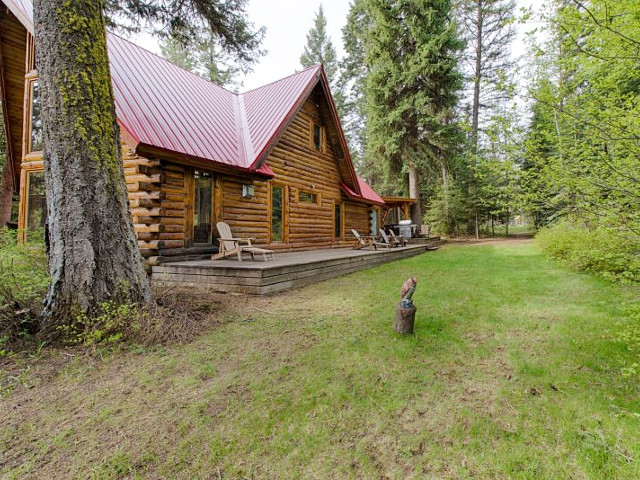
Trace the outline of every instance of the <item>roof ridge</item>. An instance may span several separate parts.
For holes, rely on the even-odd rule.
[[[317,63],[317,64],[307,67],[302,70],[298,71],[286,76],[254,88],[241,93],[238,95],[244,95],[266,87],[280,82],[289,78],[299,75],[312,69],[316,69],[322,67],[322,63]]]

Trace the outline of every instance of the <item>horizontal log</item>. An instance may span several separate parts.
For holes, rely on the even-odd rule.
[[[128,196],[130,200],[131,199],[137,199],[142,198],[152,200],[161,200],[161,192],[158,190],[150,192],[146,191],[141,191],[129,192]]]
[[[162,183],[162,174],[149,175],[139,174],[131,175],[125,176],[126,183]]]
[[[161,214],[162,209],[160,207],[152,208],[145,208],[139,207],[135,208],[131,208],[131,215],[134,216],[145,216],[149,217],[160,216]]]
[[[161,233],[159,238],[162,240],[180,240],[184,242],[184,234],[183,232],[175,233],[168,233],[164,232],[166,233]]]
[[[160,224],[152,224],[148,225],[144,224],[134,224],[134,230],[136,233],[141,232],[155,232],[159,233],[165,231],[166,227]]]

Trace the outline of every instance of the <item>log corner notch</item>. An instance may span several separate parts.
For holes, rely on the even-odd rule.
[[[417,279],[414,277],[409,277],[402,287],[401,295],[402,299],[397,305],[396,312],[395,324],[394,328],[396,332],[404,335],[413,334],[415,316],[417,309],[413,304],[412,299],[417,283]]]

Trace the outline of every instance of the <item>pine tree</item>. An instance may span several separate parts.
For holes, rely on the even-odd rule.
[[[198,33],[197,37],[190,40],[189,45],[183,45],[179,39],[171,37],[163,38],[160,43],[160,48],[162,56],[169,61],[218,85],[225,87],[238,88],[242,84],[236,79],[239,73],[246,73],[251,70],[251,66],[262,52],[257,50],[256,56],[240,65],[218,45],[214,36],[208,30],[204,29]]]
[[[314,19],[314,25],[309,31],[306,37],[306,44],[300,59],[301,66],[305,68],[321,63],[324,67],[339,115],[342,119],[344,107],[342,88],[339,82],[340,78],[340,73],[339,64],[334,46],[326,31],[327,22],[322,5],[320,5]]]
[[[508,79],[514,65],[510,55],[509,47],[515,36],[514,20],[515,0],[459,0],[457,10],[460,21],[463,38],[468,42],[463,56],[467,79],[467,89],[471,91],[470,121],[470,159],[477,165],[481,141],[480,134],[489,130],[492,113],[510,99],[509,93],[510,83]],[[473,197],[473,221],[476,237],[479,235],[479,205],[481,201],[478,197],[480,186],[474,182],[471,193]]]
[[[103,2],[96,0],[35,0],[33,9],[37,68],[42,91],[45,180],[47,194],[51,284],[45,302],[43,318],[52,322],[67,321],[80,313],[94,316],[99,310],[99,304],[113,298],[113,293],[119,290],[133,302],[151,301],[150,285],[142,266],[129,212],[107,51]],[[200,0],[157,2],[129,0],[107,3],[107,10],[155,22],[178,38],[185,37],[207,24],[223,48],[243,61],[250,61],[261,38],[260,32],[253,32],[244,15],[244,1]]]
[[[367,71],[364,91],[367,119],[367,142],[366,153],[368,157],[384,159],[389,171],[396,175],[404,171],[409,174],[409,196],[420,199],[420,177],[426,170],[444,162],[454,149],[452,139],[457,129],[453,119],[453,113],[462,79],[457,69],[457,56],[463,45],[458,37],[455,23],[451,21],[451,2],[447,0],[435,2],[424,0],[391,1],[387,0],[363,0],[360,6],[366,14],[366,21],[362,22],[362,39]],[[413,222],[422,224],[421,200],[413,208]]]

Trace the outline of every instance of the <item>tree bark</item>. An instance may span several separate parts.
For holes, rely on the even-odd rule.
[[[129,211],[108,61],[103,3],[95,0],[34,0],[34,17],[37,66],[42,93],[42,116],[45,148],[44,157],[50,249],[49,264],[51,283],[45,301],[43,320],[56,322],[81,312],[91,315],[96,313],[99,303],[112,299],[114,294],[128,294],[128,302],[151,302],[151,293],[148,278],[142,266]]]
[[[471,133],[472,147],[472,153],[477,167],[478,140],[479,122],[480,96],[480,89],[482,73],[483,48],[483,7],[482,0],[478,0],[477,7],[477,15],[476,19],[477,25],[477,33],[475,49],[474,87],[473,92],[472,117]],[[477,189],[477,185],[474,180],[474,196],[475,200],[474,211],[475,235],[476,239],[479,239],[479,227]]]
[[[411,160],[409,163],[408,161],[409,179],[409,195],[411,199],[416,199],[416,201],[413,205],[411,218],[413,224],[417,225],[418,231],[419,233],[422,223],[422,211],[419,192],[419,176],[417,168]]]
[[[394,330],[401,334],[413,334],[414,323],[415,321],[415,316],[417,309],[415,306],[409,308],[405,308],[402,306],[402,302],[398,302],[396,310],[396,314]]]

